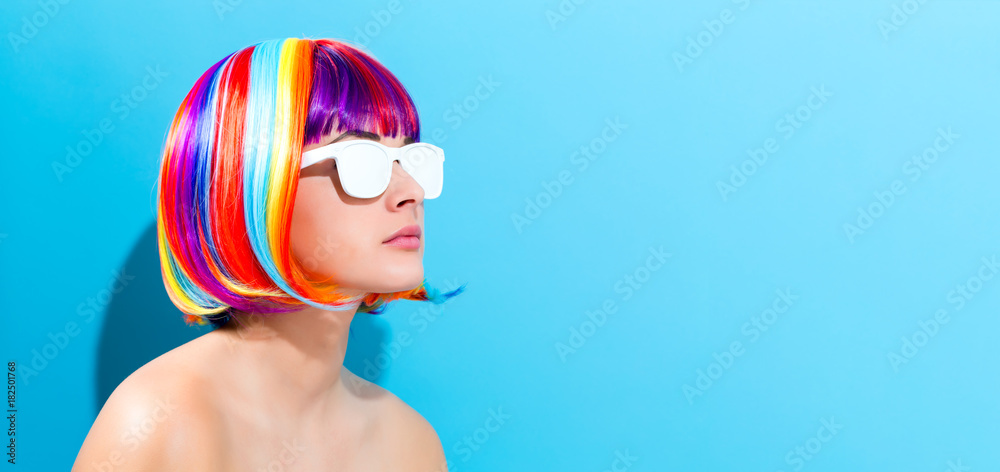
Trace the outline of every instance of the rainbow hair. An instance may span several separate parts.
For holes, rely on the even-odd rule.
[[[173,120],[165,141],[158,181],[157,235],[161,272],[168,295],[189,325],[225,324],[234,310],[254,314],[285,313],[301,309],[305,304],[329,310],[351,310],[380,315],[390,301],[401,299],[429,301],[440,304],[464,291],[465,285],[445,294],[427,285],[426,280],[410,291],[349,296],[338,292],[336,285],[312,278],[291,252],[289,234],[303,146],[318,142],[332,131],[361,130],[391,137],[401,134],[419,142],[419,120],[414,103],[398,79],[372,57],[344,43],[327,39],[314,40],[291,38],[261,42],[228,55],[203,73],[184,99]]]

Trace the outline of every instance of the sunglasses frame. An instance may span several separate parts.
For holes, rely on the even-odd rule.
[[[406,168],[410,164],[401,160],[404,154],[415,148],[429,148],[433,154],[440,156],[442,167],[444,160],[444,150],[432,144],[419,142],[413,143],[400,147],[390,147],[373,140],[363,139],[340,141],[307,151],[302,153],[300,169],[307,167],[327,159],[332,159],[340,166],[338,154],[353,146],[373,147],[380,149],[388,161],[390,171],[387,175],[384,182],[380,184],[381,190],[374,196],[360,196],[351,193],[344,184],[344,173],[338,173],[345,192],[356,198],[374,198],[385,192],[391,179],[392,163],[399,160],[405,171],[409,172]],[[428,196],[426,187],[424,188],[425,194],[424,199],[430,199],[437,198],[440,194],[439,190],[436,195]],[[442,170],[441,182],[443,188],[443,168]]]

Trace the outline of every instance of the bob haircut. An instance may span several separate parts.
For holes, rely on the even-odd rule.
[[[310,273],[308,265],[293,257],[290,246],[290,222],[298,183],[302,146],[318,142],[336,126],[336,131],[361,130],[391,137],[402,135],[419,142],[419,121],[415,105],[398,79],[376,60],[352,46],[334,40],[286,38],[261,42],[226,56],[200,76],[177,110],[166,138],[158,177],[157,236],[161,272],[170,301],[183,313],[187,325],[224,325],[235,311],[254,314],[284,313],[300,310],[305,304],[328,310],[357,309],[360,313],[381,314],[391,300],[403,299],[427,301],[440,304],[464,291],[465,285],[445,294],[427,285],[426,277],[418,288],[408,291],[350,296],[337,292],[337,286]]]

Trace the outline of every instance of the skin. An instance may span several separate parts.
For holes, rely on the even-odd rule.
[[[298,312],[268,317],[237,314],[234,320],[151,361],[126,378],[110,396],[95,421],[74,463],[72,471],[209,471],[306,470],[447,472],[443,450],[435,430],[422,416],[391,393],[343,368],[349,326],[357,310],[328,311],[309,306]],[[318,275],[329,276],[351,294],[396,292],[416,288],[423,279],[423,234],[419,249],[403,249],[382,244],[395,231],[413,223],[423,228],[423,189],[395,162],[388,190],[376,198],[360,199],[344,194],[333,160],[326,160],[302,169],[291,222],[291,251]],[[306,151],[339,140],[372,139],[394,148],[410,142],[401,137],[347,134],[330,135],[302,150]]]

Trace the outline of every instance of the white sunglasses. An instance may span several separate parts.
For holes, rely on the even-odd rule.
[[[359,139],[334,143],[302,153],[301,169],[326,159],[333,159],[336,163],[340,180],[346,193],[357,198],[373,198],[382,194],[387,188],[391,178],[393,162],[400,161],[401,166],[424,190],[424,199],[435,199],[441,194],[443,183],[443,171],[444,151],[439,147],[426,143],[414,143],[398,148],[389,147],[375,141],[364,139]]]

